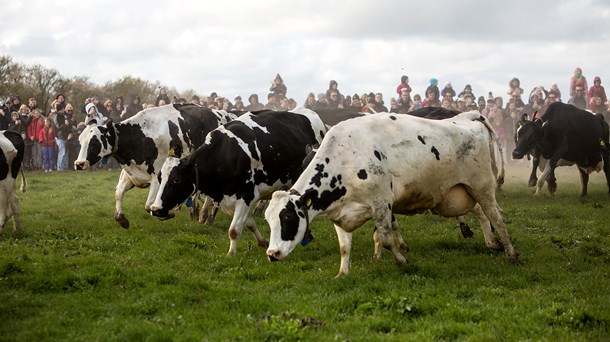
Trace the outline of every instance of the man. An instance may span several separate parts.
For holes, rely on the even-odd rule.
[[[574,95],[570,97],[568,103],[573,105],[580,109],[586,110],[587,106],[587,101],[586,96],[584,92],[584,88],[581,86],[576,86]]]
[[[257,94],[251,94],[248,99],[249,103],[249,104],[246,108],[246,110],[251,111],[256,111],[264,109],[264,105],[263,104],[259,102],[259,99]]]
[[[169,104],[171,101],[168,95],[167,96],[167,91],[165,87],[160,87],[159,92],[159,93],[156,98],[155,102],[155,106],[158,107],[160,106],[159,102],[162,100],[163,100],[165,104]]]
[[[0,107],[0,130],[4,130],[8,129],[8,127],[11,121],[11,115],[12,111],[16,111],[13,108],[13,101],[11,97],[7,98],[3,106]]]
[[[331,109],[336,109],[343,108],[343,100],[340,96],[339,92],[335,89],[331,89],[329,93],[329,97],[327,99],[328,108]]]
[[[54,122],[57,129],[56,133],[57,155],[57,171],[64,171],[68,169],[68,156],[66,148],[66,141],[69,134],[71,133],[72,129],[71,117],[67,115],[65,111],[65,107],[63,103],[57,103],[55,109],[56,111],[55,122]]]

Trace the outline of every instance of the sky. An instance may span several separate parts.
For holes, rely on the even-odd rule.
[[[530,0],[498,1],[468,0],[411,1],[317,0],[202,1],[36,0],[8,0],[2,5],[4,17],[0,22],[0,55],[9,55],[16,62],[56,69],[65,77],[83,76],[100,85],[127,76],[137,77],[182,91],[193,90],[202,97],[214,92],[231,99],[240,94],[244,99],[254,92],[265,100],[272,80],[278,72],[288,87],[287,95],[302,105],[309,92],[324,93],[332,80],[337,80],[342,95],[382,92],[387,104],[394,95],[402,75],[408,75],[413,92],[423,94],[431,78],[438,79],[440,88],[450,81],[458,93],[470,83],[476,96],[485,95],[490,91],[496,96],[507,97],[508,81],[517,76],[526,93],[541,85],[548,89],[552,83],[557,83],[566,102],[570,77],[576,67],[581,67],[590,87],[595,76],[601,76],[603,86],[610,81],[610,0]]]

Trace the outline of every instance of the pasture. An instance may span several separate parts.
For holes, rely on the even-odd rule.
[[[315,240],[306,247],[299,246],[285,261],[270,263],[250,232],[244,231],[235,257],[225,256],[229,243],[227,232],[229,217],[221,213],[213,226],[203,226],[190,219],[186,209],[164,223],[143,211],[147,190],[135,189],[125,195],[124,210],[131,222],[130,230],[121,229],[113,220],[115,187],[119,171],[28,173],[28,192],[19,195],[22,218],[22,233],[12,234],[12,219],[0,235],[0,341],[168,341],[172,340],[237,341],[313,341],[542,340],[565,341],[606,341],[610,339],[610,202],[603,174],[592,174],[587,202],[579,202],[576,168],[559,168],[557,195],[532,198],[533,189],[526,186],[530,164],[519,163],[508,166],[505,186],[498,196],[512,241],[520,256],[520,265],[511,265],[502,253],[486,249],[480,229],[472,216],[467,217],[476,237],[464,240],[455,222],[429,214],[398,218],[402,233],[411,249],[406,255],[409,265],[402,269],[396,267],[389,252],[383,251],[381,262],[373,262],[372,226],[370,222],[354,233],[350,276],[335,280],[339,265],[339,253],[334,228],[322,217],[311,223]],[[256,218],[260,231],[268,238],[269,230],[262,216]]]

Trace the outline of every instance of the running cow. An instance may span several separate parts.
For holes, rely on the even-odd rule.
[[[536,164],[530,177],[530,182],[537,182],[535,195],[539,195],[541,188],[546,180],[548,184],[548,189],[551,194],[555,192],[557,187],[555,175],[555,167],[566,165],[577,165],[581,180],[580,198],[587,198],[587,188],[590,172],[604,170],[610,193],[610,170],[608,145],[609,133],[609,126],[601,114],[593,114],[569,104],[556,102],[551,104],[539,119],[530,120],[523,116],[516,134],[516,147],[512,154],[513,159],[521,159],[527,154],[533,151],[535,160],[540,157],[541,164],[547,158],[548,162],[543,167],[543,172],[540,178],[535,181]]]
[[[19,230],[20,228],[18,199],[16,195],[16,180],[20,171],[22,179],[21,192],[25,192],[26,188],[26,180],[21,165],[24,155],[24,151],[25,147],[23,139],[19,133],[11,131],[0,131],[0,226],[0,232],[8,220],[13,216],[13,231]]]
[[[269,198],[273,192],[281,187],[289,187],[300,176],[302,160],[305,156],[305,145],[320,143],[325,132],[324,125],[316,113],[307,109],[300,108],[289,112],[271,111],[267,110],[244,114],[235,120],[209,133],[204,144],[187,158],[179,159],[170,156],[163,166],[159,177],[160,187],[155,201],[151,208],[153,215],[162,218],[171,217],[169,211],[183,202],[190,195],[197,190],[210,197],[227,213],[233,216],[229,229],[230,245],[228,254],[233,255],[236,251],[237,242],[245,225],[253,232],[260,246],[266,247],[268,244],[257,229],[250,210],[258,200]]]
[[[473,210],[481,222],[487,247],[503,250],[510,261],[517,262],[517,254],[512,245],[495,198],[496,184],[503,180],[503,165],[499,173],[496,165],[494,144],[498,141],[489,122],[476,111],[460,114],[448,120],[429,120],[406,115],[378,114],[343,122],[330,129],[312,161],[289,191],[278,191],[274,193],[265,214],[271,230],[268,258],[272,261],[284,259],[303,238],[310,221],[319,215],[324,215],[334,223],[340,245],[341,259],[339,276],[348,275],[352,232],[372,218],[377,229],[376,234],[383,247],[391,251],[397,264],[402,266],[406,261],[394,240],[403,240],[391,227],[391,213],[410,215],[430,210],[445,217],[456,217]],[[490,222],[500,237],[499,241],[491,231]]]
[[[123,228],[129,228],[129,222],[124,215],[122,207],[122,200],[125,192],[135,187],[142,188],[150,187],[145,209],[149,211],[158,189],[157,174],[168,156],[171,145],[175,154],[182,155],[188,155],[195,148],[202,144],[206,135],[215,128],[234,119],[236,115],[222,111],[218,111],[195,105],[168,105],[144,110],[132,117],[119,123],[109,122],[103,126],[98,126],[95,121],[91,122],[79,136],[79,141],[81,146],[78,158],[74,164],[76,170],[86,170],[92,165],[111,156],[115,158],[122,168],[115,195],[116,204],[115,219]]]

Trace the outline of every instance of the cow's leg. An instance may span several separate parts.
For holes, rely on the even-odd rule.
[[[551,167],[549,166],[547,166],[542,173],[540,178],[539,178],[536,186],[536,190],[534,196],[539,196],[544,183],[548,179],[551,172]]]
[[[115,212],[114,217],[117,222],[121,225],[121,227],[126,229],[129,228],[129,222],[124,215],[122,209],[122,203],[123,197],[126,192],[134,187],[134,185],[127,175],[125,171],[122,171],[116,188],[115,197]]]
[[[580,200],[585,202],[588,198],[588,188],[589,174],[578,167],[576,168],[578,169],[580,176]]]
[[[537,173],[537,169],[539,166],[540,161],[539,156],[535,153],[534,153],[532,161],[532,168],[529,179],[528,184],[529,187],[533,187],[536,186],[538,179],[536,175]]]
[[[8,213],[9,210],[8,205],[9,197],[3,189],[0,195],[0,208],[2,208],[0,211],[0,231],[2,230],[9,218]]]
[[[248,229],[252,232],[255,237],[257,241],[258,246],[266,248],[268,248],[269,244],[267,240],[265,239],[257,228],[256,224],[251,214],[249,214],[245,224]]]
[[[491,249],[499,250],[503,250],[503,245],[493,233],[491,227],[491,223],[483,211],[480,205],[477,203],[471,211],[477,218],[481,226],[481,229],[483,233],[486,246]]]
[[[347,232],[342,228],[336,224],[334,225],[337,235],[340,249],[340,253],[341,259],[339,272],[336,277],[340,277],[347,276],[349,272],[349,268],[350,256],[352,241],[352,232]]]
[[[200,205],[199,204],[200,192],[197,190],[194,195],[191,196],[191,200],[192,204],[189,210],[189,214],[192,220],[193,219],[198,219],[199,215],[199,209]]]
[[[206,225],[210,225],[213,224],[214,219],[218,211],[218,207],[216,206],[211,198],[205,195],[204,199],[204,203],[199,213],[199,223]]]
[[[259,200],[254,210],[253,215],[258,216],[263,216],[266,204],[267,204],[267,201],[265,200]]]
[[[10,201],[13,219],[13,232],[15,232],[19,231],[20,227],[20,216],[18,198],[14,192],[13,191]]]
[[[498,233],[499,237],[507,258],[512,263],[518,263],[517,253],[512,244],[501,214],[500,208],[496,201],[493,193],[483,193],[479,196],[473,196],[480,206],[484,214]]]
[[[392,213],[387,203],[379,203],[374,210],[373,217],[381,245],[392,253],[396,264],[399,266],[406,264],[406,260],[400,252],[400,250],[394,240],[392,228]]]
[[[458,218],[459,224],[458,222],[458,227],[459,227],[464,238],[471,238],[475,235],[474,234],[466,222],[464,216],[459,216]]]
[[[151,212],[150,208],[154,202],[156,198],[157,193],[159,189],[160,185],[157,177],[152,177],[151,183],[150,183],[148,195],[145,206],[145,210],[150,213]]]
[[[403,238],[399,229],[396,218],[392,213],[392,231],[394,239],[398,246],[401,252],[409,252],[409,247]],[[373,232],[374,248],[373,260],[377,261],[381,259],[381,243],[378,231],[376,227],[375,227]]]

